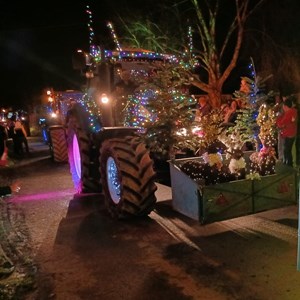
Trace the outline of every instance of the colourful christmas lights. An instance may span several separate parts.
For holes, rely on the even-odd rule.
[[[87,24],[89,31],[89,44],[92,45],[94,40],[94,31],[92,26],[93,22],[92,13],[89,6],[87,4],[86,7],[86,12],[88,15],[88,24]]]
[[[117,51],[122,51],[122,48],[118,40],[117,36],[113,27],[113,25],[110,21],[109,23],[108,21],[107,26],[110,30],[112,36],[116,46]]]

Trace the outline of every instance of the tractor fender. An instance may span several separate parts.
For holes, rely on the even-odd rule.
[[[134,127],[103,127],[97,134],[97,140],[101,143],[104,141],[108,139],[115,138],[121,138],[123,137],[135,135],[138,132],[138,128]]]
[[[54,161],[59,162],[68,162],[68,151],[66,133],[65,127],[61,125],[51,125],[53,126],[49,126],[49,135],[50,143],[49,143],[51,155]]]

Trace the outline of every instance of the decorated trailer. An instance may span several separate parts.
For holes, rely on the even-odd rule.
[[[172,191],[172,203],[173,209],[203,224],[205,224],[229,219],[287,206],[297,204],[298,190],[298,175],[296,170],[279,162],[276,163],[274,171],[270,175],[249,174],[242,179],[236,178],[230,178],[233,180],[220,180],[216,183],[211,181],[209,183],[195,178],[195,169],[191,171],[183,166],[187,164],[202,165],[206,163],[199,157],[193,158],[178,159],[170,162],[171,181]],[[246,167],[247,171],[251,169],[251,163],[249,159],[249,153],[245,153]],[[229,163],[224,157],[224,164]],[[211,176],[215,176],[212,171]]]

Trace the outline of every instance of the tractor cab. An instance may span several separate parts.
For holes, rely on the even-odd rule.
[[[86,54],[79,50],[73,58],[73,67],[81,72],[82,75],[86,77],[86,88],[87,97],[93,99],[92,102],[97,104],[100,111],[101,119],[101,125],[107,127],[124,126],[125,110],[129,97],[131,97],[139,87],[145,78],[149,77],[149,75],[157,69],[158,65],[164,62],[174,60],[173,56],[161,54],[146,50],[145,49],[125,49],[121,51],[111,51],[107,50],[99,51],[97,55]]]

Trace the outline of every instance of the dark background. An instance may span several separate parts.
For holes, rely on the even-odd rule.
[[[0,18],[0,56],[1,84],[0,107],[26,108],[28,103],[39,103],[42,91],[51,87],[56,90],[79,89],[84,82],[84,78],[72,68],[72,55],[78,49],[89,50],[88,14],[86,12],[86,4],[89,4],[93,15],[93,29],[98,40],[112,42],[112,38],[106,26],[107,21],[115,21],[121,15],[139,14],[146,18],[150,14],[161,11],[158,5],[169,1],[146,0],[142,1],[130,0],[106,0],[85,2],[81,1],[66,2],[62,1],[47,1],[36,3],[32,1],[1,1]],[[300,33],[298,13],[295,8],[299,9],[298,0],[281,1],[277,0],[266,0],[266,5],[256,16],[253,20],[254,27],[263,20],[268,20],[273,29],[265,28],[270,32],[274,33],[278,38],[285,38],[291,41]],[[248,51],[253,51],[251,55],[259,54],[262,42],[254,41],[250,46],[245,44]],[[235,73],[237,83],[244,70],[237,66]],[[243,64],[245,68],[249,59],[249,54],[245,54],[246,59]],[[258,30],[253,34],[256,40]],[[116,31],[120,32],[119,28],[115,26]]]
[[[74,1],[67,3],[63,1],[45,1],[37,3],[30,1],[1,1],[0,22],[0,56],[1,86],[0,107],[26,107],[27,103],[38,101],[42,90],[52,86],[56,90],[79,89],[83,80],[79,73],[72,68],[72,55],[79,49],[89,50],[88,16],[85,1]],[[109,35],[105,24],[110,15],[114,15],[122,7],[130,7],[135,1],[102,1],[90,5],[93,14],[94,30],[104,37]]]

